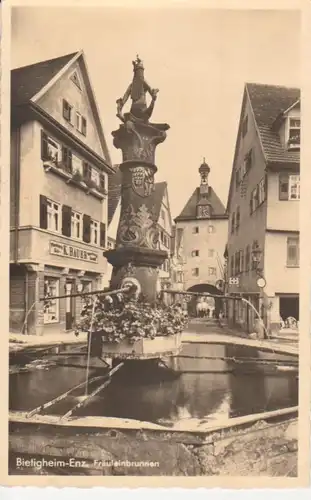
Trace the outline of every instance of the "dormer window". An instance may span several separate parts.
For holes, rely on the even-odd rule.
[[[296,118],[290,117],[288,119],[288,135],[287,148],[290,150],[296,149],[300,149],[300,129],[301,127],[300,118]]]

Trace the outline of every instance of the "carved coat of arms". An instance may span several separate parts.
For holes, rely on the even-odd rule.
[[[140,166],[131,168],[132,178],[132,188],[136,194],[142,197],[149,197],[152,192],[154,188],[154,172],[151,168]]]

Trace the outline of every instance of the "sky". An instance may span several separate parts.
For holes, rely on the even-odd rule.
[[[165,142],[157,147],[156,154],[157,173],[155,181],[167,181],[172,217],[178,215],[199,182],[198,169],[204,156],[211,169],[209,181],[222,201],[226,205],[243,92],[245,82],[253,82],[300,87],[300,15],[298,11],[264,10],[223,10],[203,8],[167,8],[149,9],[93,7],[14,7],[12,15],[11,67],[18,67],[83,49],[113,164],[121,162],[121,152],[113,147],[111,132],[117,129],[120,123],[116,116],[116,99],[122,97],[132,78],[132,61],[138,53],[144,63],[146,81],[159,92],[151,122],[170,124]]]

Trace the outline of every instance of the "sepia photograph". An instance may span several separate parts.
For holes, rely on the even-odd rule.
[[[52,6],[11,6],[10,72],[9,257],[9,342],[8,475],[13,478],[54,476],[44,482],[50,485],[56,476],[89,477],[90,482],[103,475],[101,486],[112,476],[216,478],[219,487],[225,478],[246,477],[256,486],[257,479],[301,479],[298,457],[301,444],[299,437],[299,339],[301,332],[300,273],[300,171],[302,62],[301,53],[301,10],[243,9]]]

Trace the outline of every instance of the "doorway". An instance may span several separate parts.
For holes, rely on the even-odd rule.
[[[299,298],[298,293],[297,295],[287,296],[280,296],[280,315],[284,322],[287,318],[292,317],[299,321]]]

